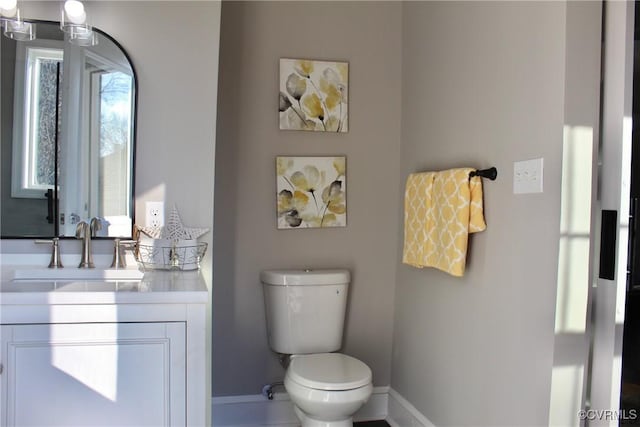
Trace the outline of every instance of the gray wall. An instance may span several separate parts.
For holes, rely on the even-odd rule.
[[[283,379],[284,371],[267,345],[262,291],[259,280],[259,270],[270,268],[321,267],[346,267],[353,273],[343,351],[361,359],[373,369],[374,385],[389,385],[397,225],[400,212],[397,205],[400,122],[401,68],[401,2],[224,2],[222,12],[218,131],[216,158],[216,172],[213,326],[213,395],[258,394],[265,383]],[[346,228],[306,230],[276,230],[275,156],[280,155],[342,155],[347,156],[348,224]],[[349,61],[350,131],[346,134],[329,134],[279,130],[277,109],[279,57]]]
[[[461,280],[432,269],[418,270],[398,263],[391,386],[436,425],[547,425],[549,418],[549,401],[554,350],[554,318],[558,261],[563,126],[565,122],[565,90],[584,96],[582,102],[597,105],[597,91],[576,92],[576,86],[565,88],[566,60],[576,60],[581,54],[566,58],[567,12],[564,2],[407,2],[403,10],[403,52],[402,155],[401,174],[466,165],[499,168],[498,180],[484,183],[485,212],[488,230],[472,236],[466,274]],[[544,194],[513,195],[513,161],[544,157]],[[584,182],[584,189],[589,192],[590,182]]]

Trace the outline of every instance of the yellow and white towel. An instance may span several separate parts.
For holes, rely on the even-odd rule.
[[[434,267],[458,277],[464,275],[468,238],[468,234],[482,231],[486,228],[483,211],[482,178],[477,176],[469,179],[469,172],[476,170],[468,167],[437,172],[412,173],[407,180],[405,192],[405,209],[403,263],[419,268]]]

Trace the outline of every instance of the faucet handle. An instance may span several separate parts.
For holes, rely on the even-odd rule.
[[[112,263],[110,268],[126,268],[127,265],[125,256],[124,251],[127,248],[132,248],[137,242],[134,240],[122,240],[117,237],[114,241],[114,254]]]
[[[91,237],[96,237],[98,231],[102,230],[103,227],[101,219],[97,217],[93,217],[90,221],[89,230],[90,228]]]
[[[63,268],[63,264],[61,262],[59,244],[59,237],[55,237],[49,240],[45,239],[40,239],[34,240],[36,244],[52,244],[52,250],[50,262],[47,268]]]

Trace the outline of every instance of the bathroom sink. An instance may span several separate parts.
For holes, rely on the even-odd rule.
[[[116,269],[109,269],[99,268],[89,269],[69,268],[53,269],[44,267],[44,268],[19,269],[14,270],[13,280],[38,280],[51,281],[74,280],[92,280],[96,281],[115,280],[123,280],[138,281],[142,279],[144,273],[136,268]]]

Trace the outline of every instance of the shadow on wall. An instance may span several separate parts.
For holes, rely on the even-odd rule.
[[[234,394],[233,390],[216,390],[222,384],[234,384],[238,380],[232,376],[237,366],[252,359],[244,359],[242,355],[220,350],[220,343],[228,343],[230,348],[237,349],[245,344],[239,340],[245,335],[237,328],[243,328],[243,313],[238,311],[235,264],[246,261],[238,258],[237,247],[238,214],[235,210],[239,203],[239,182],[237,175],[240,168],[240,143],[242,128],[246,124],[241,105],[243,84],[241,71],[243,67],[242,55],[244,43],[245,25],[242,19],[222,19],[220,41],[220,63],[218,81],[218,100],[224,102],[224,108],[219,104],[217,120],[216,170],[214,210],[213,280],[212,298],[213,336],[212,359],[212,392],[213,396]],[[255,291],[262,298],[258,274],[255,274]],[[238,3],[234,5],[241,17],[245,5]],[[247,368],[254,373],[256,369],[267,369],[254,366]],[[222,9],[224,17],[226,4],[222,3]],[[243,350],[250,353],[252,348],[247,348]],[[266,340],[266,329],[264,335]]]

